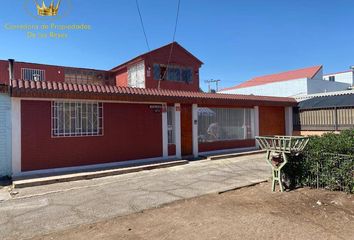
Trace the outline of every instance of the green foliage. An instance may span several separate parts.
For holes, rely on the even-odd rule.
[[[319,137],[311,137],[311,138],[304,152],[298,156],[291,156],[288,164],[284,167],[284,172],[292,181],[292,185],[316,187],[321,187],[332,190],[340,190],[352,193],[354,192],[354,130],[345,130],[339,134],[329,133]]]

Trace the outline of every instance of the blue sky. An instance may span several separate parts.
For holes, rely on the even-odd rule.
[[[181,0],[179,21],[176,37],[177,41],[204,62],[200,75],[203,88],[205,88],[204,79],[222,79],[221,87],[231,86],[256,76],[310,66],[323,64],[326,72],[346,71],[350,65],[354,65],[354,32],[352,28],[354,20],[354,1],[350,0],[335,1],[331,0],[267,0],[225,0],[221,1],[189,0]],[[53,20],[40,20],[32,17],[25,9],[34,10],[33,0],[7,1],[1,2],[0,15],[0,59],[14,58],[19,61],[26,61],[60,65],[105,69],[109,69],[147,50],[134,0],[103,0],[99,1],[71,0],[71,10],[64,18]],[[149,42],[152,49],[171,42],[178,0],[139,0]],[[89,31],[70,32],[67,39],[28,39],[25,31],[5,30],[5,24],[52,24],[90,24],[93,28]],[[69,0],[63,0],[62,10],[67,12]]]

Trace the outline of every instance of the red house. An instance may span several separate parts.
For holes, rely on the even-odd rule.
[[[241,95],[204,93],[199,90],[199,69],[203,63],[176,42],[137,57],[108,71],[8,61],[0,61],[0,84],[8,84],[11,97],[12,125],[12,172],[14,176],[46,172],[105,166],[114,166],[129,162],[142,163],[159,160],[178,159],[188,156],[197,157],[207,152],[255,148],[255,135],[284,134],[292,134],[292,106],[296,106],[296,100],[288,98]]]

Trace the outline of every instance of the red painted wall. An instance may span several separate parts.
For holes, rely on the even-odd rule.
[[[0,84],[9,84],[9,75],[8,68],[9,66],[8,61],[0,60]]]
[[[199,91],[199,73],[200,63],[196,61],[196,60],[183,50],[177,46],[174,46],[173,52],[170,63],[172,65],[177,65],[183,67],[193,67],[193,82],[191,83],[168,81],[167,80],[161,81],[160,85],[161,89],[169,89],[191,91]],[[170,47],[166,47],[161,49],[145,57],[145,64],[146,70],[151,69],[150,77],[146,76],[146,88],[157,88],[158,85],[158,81],[153,79],[153,64],[168,64],[168,60],[170,52]]]
[[[165,80],[160,82],[160,89],[168,89],[190,91],[199,91],[199,68],[201,67],[200,63],[196,59],[186,52],[181,48],[176,45],[173,49],[173,53],[170,61],[170,65],[177,65],[183,67],[189,67],[193,68],[193,82],[189,83]],[[158,81],[153,79],[153,64],[165,64],[167,65],[170,53],[170,47],[168,46],[159,49],[141,57],[145,64],[145,73],[146,79],[145,84],[146,88],[158,88]],[[116,82],[118,86],[127,86],[127,69],[126,67],[116,72]],[[149,70],[150,68],[150,76],[148,76]],[[131,63],[133,64],[137,62]]]
[[[115,76],[116,82],[116,86],[122,86],[127,87],[128,85],[128,74],[127,69],[126,67],[122,69],[117,72]]]
[[[17,62],[15,60],[14,67],[14,78],[17,79],[21,79],[21,69],[24,68],[28,68],[45,70],[45,77],[46,81],[63,82],[64,82],[65,79],[64,68],[59,66],[55,66],[38,64],[29,63]]]
[[[149,158],[162,156],[162,134],[161,113],[156,113],[151,110],[148,105],[142,104],[103,103],[104,119],[104,136],[51,138],[51,102],[47,101],[25,101],[23,100],[21,104],[22,138],[22,171],[38,170],[43,169],[66,167],[122,161],[127,160]]]
[[[259,109],[259,131],[261,136],[270,135],[285,135],[285,111],[284,107],[270,107],[260,106]]]
[[[223,141],[211,142],[207,142],[199,143],[198,148],[199,148],[199,152],[213,151],[218,150],[231,149],[235,148],[239,148],[254,147],[255,145],[255,139],[248,139],[246,140],[235,140]]]

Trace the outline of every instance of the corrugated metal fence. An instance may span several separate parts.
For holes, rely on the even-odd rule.
[[[294,130],[313,130],[332,131],[348,129],[354,128],[354,107],[339,107],[341,108],[317,109],[310,109],[302,110],[294,109],[294,119],[293,117]]]

